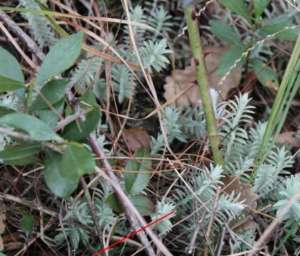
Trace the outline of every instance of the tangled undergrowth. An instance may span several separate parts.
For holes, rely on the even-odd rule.
[[[0,206],[0,255],[248,255],[299,255],[300,191],[299,156],[300,138],[299,121],[300,52],[299,21],[300,4],[294,0],[250,0],[170,1],[164,0],[146,1],[94,1],[20,0],[1,2],[0,11]]]

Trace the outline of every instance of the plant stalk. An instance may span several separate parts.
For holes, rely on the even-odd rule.
[[[201,37],[200,36],[198,23],[193,6],[189,4],[184,8],[185,12],[185,18],[187,23],[189,38],[193,56],[196,66],[196,76],[202,102],[204,110],[206,121],[206,126],[208,134],[209,142],[211,150],[212,150],[213,158],[216,164],[223,165],[223,158],[219,148],[220,142],[219,136],[218,134],[215,115],[209,90],[208,80],[207,75],[202,47]]]
[[[300,86],[300,48],[300,34],[298,37],[291,56],[288,65],[286,69],[278,91],[275,98],[270,115],[265,133],[257,157],[256,162],[256,166],[259,166],[264,160],[270,146],[270,141],[272,136],[276,137],[280,132],[283,126],[289,109],[292,103],[292,99],[293,99]]]

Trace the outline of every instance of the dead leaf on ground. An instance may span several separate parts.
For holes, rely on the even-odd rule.
[[[196,75],[195,66],[192,62],[192,65],[187,67],[182,70],[177,69],[173,70],[171,76],[166,77],[166,82],[164,86],[165,91],[164,98],[169,102],[173,102],[177,107],[196,106],[201,105],[200,96],[198,86],[196,80]],[[220,94],[221,98],[225,99],[231,89],[238,87],[241,79],[241,69],[237,67],[238,68],[233,69],[231,73],[227,77],[222,84],[219,84],[222,78],[222,77],[217,74],[217,70],[221,56],[226,52],[227,48],[224,47],[220,48],[214,47],[204,49],[205,55],[205,60],[207,71],[208,78],[209,82],[209,87],[217,90]]]
[[[300,138],[295,135],[297,135],[296,132],[282,132],[284,133],[279,134],[276,139],[277,143],[282,144],[288,144],[294,147],[300,148]]]
[[[240,178],[237,176],[225,176],[222,180],[224,184],[224,192],[228,194],[230,194],[233,192],[240,195],[239,198],[240,201],[244,201],[244,203],[247,207],[252,209],[256,209],[258,196],[251,190],[251,186],[248,184],[241,182]]]
[[[235,193],[240,195],[239,198],[240,201],[243,201],[243,203],[247,208],[245,209],[256,209],[257,205],[258,195],[253,192],[252,193],[251,187],[250,185],[242,182],[238,176],[226,176],[222,179],[224,186],[224,193],[230,194],[234,192]],[[251,229],[256,229],[257,225],[257,224],[253,219],[252,215],[251,214],[247,214],[243,219],[236,223],[235,222],[231,223],[232,227],[235,231],[236,232],[242,232]]]
[[[135,151],[140,148],[149,148],[150,146],[150,137],[146,129],[142,128],[131,128],[129,129],[125,129],[123,132],[123,138],[127,146],[130,151]]]

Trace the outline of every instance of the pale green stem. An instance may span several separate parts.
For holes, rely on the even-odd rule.
[[[199,87],[200,95],[205,114],[207,130],[208,134],[209,141],[213,156],[213,158],[216,164],[223,165],[223,158],[219,148],[220,142],[219,135],[217,129],[216,120],[211,98],[209,91],[209,88],[207,74],[202,47],[201,39],[199,31],[199,25],[196,17],[194,13],[193,5],[188,5],[184,8],[185,10],[185,16],[187,24],[189,36],[190,43],[194,60],[196,65],[196,74],[197,82]]]

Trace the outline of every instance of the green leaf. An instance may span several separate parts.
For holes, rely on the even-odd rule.
[[[0,117],[10,113],[14,113],[14,110],[3,106],[0,106]]]
[[[80,99],[82,104],[85,105],[89,105],[94,107],[97,108],[98,106],[96,98],[92,92],[88,92],[84,94]]]
[[[145,158],[149,158],[150,156],[148,150],[142,148],[137,150],[134,156],[134,158],[138,158],[139,159],[129,160],[128,162],[125,169],[125,177],[124,175],[125,183],[125,187],[128,194],[135,195],[141,193],[147,186],[151,177],[150,173],[151,169],[151,160],[149,159],[143,159]]]
[[[51,129],[43,122],[35,117],[26,114],[20,113],[12,113],[10,114],[4,115],[4,116],[0,118],[0,125],[3,125],[11,127],[22,130],[26,132],[30,135],[33,140],[42,141],[54,140],[62,143],[62,139]]]
[[[0,48],[0,77],[2,77],[15,81],[19,82],[23,84],[24,84],[24,76],[22,72],[21,67],[15,57],[12,55],[7,51],[1,47]],[[1,89],[0,89],[1,92],[3,90]]]
[[[279,33],[278,33],[276,37],[281,40],[284,41],[295,41],[297,38],[300,32],[300,27],[295,27],[293,28],[287,29]]]
[[[272,34],[280,30],[289,25],[292,19],[292,16],[289,14],[285,14],[273,18],[267,19],[265,19],[260,30],[266,33],[267,34]]]
[[[16,90],[20,88],[24,88],[24,84],[21,82],[14,80],[11,79],[4,76],[0,75],[0,93],[5,92],[12,91]]]
[[[64,106],[64,101],[60,101],[54,105],[52,110],[39,110],[35,111],[35,112],[39,119],[46,123],[49,127],[53,129],[57,126],[59,119],[59,115],[62,115]]]
[[[259,33],[263,35],[268,35],[272,34],[277,33],[276,38],[280,39],[281,40],[295,40],[299,33],[300,28],[286,29],[286,28],[293,25],[292,21],[293,17],[293,13],[287,13],[277,17],[269,19],[264,20],[264,22],[258,32]]]
[[[24,232],[29,233],[33,230],[34,222],[34,218],[31,214],[25,213],[24,215],[23,213],[22,219],[21,217],[20,224],[21,228]]]
[[[152,202],[152,201],[147,198],[146,196],[142,195],[132,195],[134,196],[129,196],[129,198],[134,205],[141,214],[141,215],[146,216],[144,215],[149,215],[154,212],[155,207]]]
[[[261,16],[268,5],[270,0],[253,0],[254,13],[256,17],[260,17]]]
[[[65,80],[53,80],[49,82],[48,82],[41,90],[39,94],[31,105],[30,110],[36,110],[49,109],[49,103],[51,107],[52,106],[56,103],[63,99],[65,94],[65,89],[69,81]]]
[[[25,87],[24,86],[24,76],[22,72],[21,67],[15,57],[12,55],[7,51],[1,47],[0,48],[0,93],[2,92],[13,91],[17,89]]]
[[[130,200],[141,214],[145,216],[145,215],[149,215],[154,212],[155,207],[152,202],[152,201],[147,198],[146,196],[142,195],[130,195],[129,198]],[[119,213],[123,213],[124,211],[122,205],[119,200],[116,194],[114,193],[112,193],[106,198],[105,203],[115,211],[115,212]]]
[[[44,83],[55,76],[60,74],[68,69],[73,65],[80,54],[83,40],[83,33],[80,32],[75,34],[71,35],[60,40],[52,47],[47,55],[44,60],[38,73],[36,80],[37,85],[40,87],[44,85]]]
[[[24,144],[20,145],[12,145],[6,146],[4,150],[0,152],[0,161],[8,165],[25,165],[38,162],[37,161],[37,157],[36,156],[39,152],[41,148],[39,144]]]
[[[63,177],[68,178],[72,180],[77,180],[79,176],[80,177],[85,174],[89,174],[93,172],[95,167],[95,160],[91,153],[87,148],[80,144],[78,144],[72,143],[67,146],[64,153],[60,166],[60,172]]]
[[[264,63],[261,61],[257,59],[253,60],[250,60],[257,78],[261,84],[267,87],[272,88],[278,88],[279,86],[279,84],[276,73],[269,67]]]
[[[240,37],[239,35],[232,26],[229,25],[222,21],[216,20],[212,20],[209,22],[211,29],[211,30],[218,38],[227,42],[234,45],[238,44],[239,45],[241,44]]]
[[[62,136],[67,139],[69,140],[82,141],[86,140],[90,133],[94,131],[96,128],[98,124],[101,117],[101,113],[98,107],[95,97],[92,93],[89,92],[82,97],[81,98],[81,103],[82,109],[87,108],[87,104],[89,109],[90,108],[95,108],[88,112],[85,116],[85,120],[83,121],[76,121],[72,123],[65,127],[64,131]]]
[[[118,198],[116,194],[115,193],[111,193],[106,199],[105,202],[108,206],[116,212],[118,213],[122,213],[123,211],[123,209],[121,203],[120,203]]]
[[[248,8],[245,0],[219,0],[220,3],[231,11],[245,18],[249,22],[251,22],[251,17],[249,14]]]
[[[241,59],[238,64],[239,66],[242,63],[244,58],[242,56],[245,50],[245,48],[244,46],[236,47],[237,46],[233,47],[224,53],[220,60],[219,66],[217,71],[218,75],[223,76],[229,71],[236,62],[237,60]]]
[[[49,153],[48,155],[47,153],[47,157],[45,160],[44,178],[46,184],[49,188],[55,195],[60,197],[65,198],[69,197],[76,189],[78,185],[79,179],[79,177],[76,177],[73,179],[66,178],[61,175],[61,167],[60,165],[63,157],[60,155],[53,153]]]
[[[89,135],[92,131],[94,131],[98,124],[101,116],[99,110],[93,110],[86,114],[85,119],[83,122],[74,122],[68,125],[64,130],[63,137],[69,140],[74,140],[79,142],[82,141],[86,140]]]

